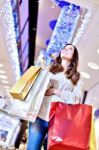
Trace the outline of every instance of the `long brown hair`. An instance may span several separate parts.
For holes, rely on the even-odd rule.
[[[71,80],[74,85],[76,85],[78,80],[79,80],[80,76],[80,74],[77,70],[79,59],[77,48],[73,45],[74,49],[74,53],[71,61],[68,67],[67,66],[67,71],[65,73],[66,77]],[[63,68],[61,64],[62,61],[60,53],[59,55],[56,59],[54,64],[52,64],[50,68],[50,72],[52,72],[54,74],[58,73],[63,71]],[[69,44],[65,45],[65,48],[67,45],[71,45],[73,44]]]

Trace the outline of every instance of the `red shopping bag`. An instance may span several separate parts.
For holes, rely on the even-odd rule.
[[[87,105],[81,104],[71,105],[65,104],[61,102],[53,102],[52,105],[50,113],[50,121],[48,135],[48,150],[89,150],[90,145],[90,141],[91,123],[92,111],[92,107]]]

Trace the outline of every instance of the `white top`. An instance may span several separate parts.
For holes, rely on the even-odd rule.
[[[69,104],[74,104],[78,103],[79,100],[80,104],[82,102],[83,94],[82,84],[81,79],[77,82],[77,85],[73,85],[70,79],[67,79],[65,74],[62,71],[61,73],[53,74],[52,74],[50,83],[49,87],[57,88],[61,90],[62,92],[60,97],[55,95],[49,96],[45,96],[43,101],[39,112],[38,117],[42,118],[44,120],[49,121],[49,114],[50,110],[51,102],[56,102],[58,101],[63,102]],[[74,97],[77,96],[78,100]]]

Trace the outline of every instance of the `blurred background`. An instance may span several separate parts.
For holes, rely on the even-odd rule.
[[[9,97],[9,90],[13,85],[28,68],[32,65],[41,65],[40,59],[45,59],[45,65],[50,65],[53,60],[54,56],[56,56],[66,43],[71,43],[77,47],[79,54],[79,70],[83,79],[84,85],[84,103],[93,105],[99,110],[99,91],[98,93],[99,85],[99,0],[40,0],[0,0],[0,97]]]

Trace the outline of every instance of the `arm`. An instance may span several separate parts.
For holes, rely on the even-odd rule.
[[[77,84],[78,85],[75,85],[72,91],[69,91],[65,90],[67,91],[63,90],[61,92],[61,98],[63,98],[67,104],[68,103],[73,104],[82,103],[83,95],[83,84],[81,80],[79,80]]]
[[[48,89],[46,92],[46,96],[55,95],[56,95],[62,98],[63,100],[64,98],[65,103],[75,104],[80,103],[82,102],[83,94],[83,87],[82,89],[83,86],[81,80],[79,80],[77,84],[76,86],[75,84],[73,91],[68,91],[67,89],[65,90],[66,89],[62,90],[56,88],[52,88],[54,87]]]

